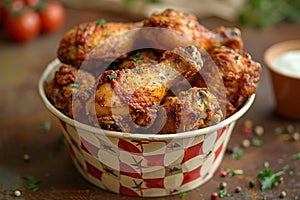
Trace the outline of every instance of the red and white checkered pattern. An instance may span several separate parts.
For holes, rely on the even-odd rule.
[[[196,188],[211,178],[221,162],[234,124],[234,122],[220,130],[187,138],[162,140],[129,139],[117,137],[113,137],[106,135],[104,129],[102,134],[90,132],[60,121],[75,165],[81,174],[90,182],[103,189],[113,192],[131,196],[162,196],[175,194]]]

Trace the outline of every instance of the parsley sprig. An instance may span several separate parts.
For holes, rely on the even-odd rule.
[[[33,191],[33,192],[37,192],[39,190],[39,186],[38,185],[40,182],[40,180],[38,180],[33,176],[23,176],[23,179],[27,181],[25,185],[23,186],[27,189],[29,189]]]
[[[288,168],[287,166],[285,167],[281,170],[277,172],[273,172],[269,167],[269,163],[267,162],[265,162],[264,165],[265,168],[262,170],[258,172],[257,178],[260,182],[261,186],[261,190],[264,191],[270,189],[277,186],[280,182],[280,178],[281,178],[284,173],[285,175],[285,173]]]

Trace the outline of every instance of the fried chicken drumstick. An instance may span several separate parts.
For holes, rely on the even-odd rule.
[[[148,28],[143,31],[144,36],[150,40],[155,44],[155,47],[159,47],[168,49],[173,48],[180,46],[184,46],[193,45],[205,50],[224,45],[235,49],[242,49],[243,47],[240,30],[236,28],[230,28],[220,27],[216,29],[211,31],[209,30],[198,22],[196,16],[192,14],[188,14],[175,10],[171,9],[167,9],[160,13],[155,13],[151,15],[148,19],[144,21],[144,27]],[[164,29],[149,29],[149,27],[162,28]]]
[[[98,121],[92,123],[96,124],[100,121],[100,125],[114,124],[113,121],[119,124],[120,129],[127,129],[126,125],[130,124],[130,121],[134,122],[133,126],[141,127],[149,127],[154,121],[159,104],[166,94],[170,86],[180,79],[185,79],[193,75],[200,70],[202,66],[202,62],[200,53],[196,48],[191,46],[192,47],[180,48],[182,47],[177,48],[172,51],[167,51],[164,53],[164,57],[159,63],[148,66],[142,66],[130,69],[114,70],[110,70],[106,71],[99,77],[94,99],[92,99],[88,102],[87,111],[89,113],[95,112]]]
[[[88,58],[91,53],[94,57],[96,55],[98,60],[102,60],[103,61],[108,60],[111,58],[115,58],[124,52],[127,52],[132,47],[134,40],[129,34],[125,34],[130,30],[142,26],[142,23],[115,23],[111,22],[107,23],[103,20],[99,20],[91,22],[87,23],[83,23],[73,28],[66,33],[61,40],[57,52],[58,59],[63,63],[72,65],[78,68],[80,67],[84,60]],[[135,35],[135,32],[130,33]]]

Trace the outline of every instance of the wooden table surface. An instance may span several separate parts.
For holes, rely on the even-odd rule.
[[[0,38],[0,161],[0,199],[66,199],[74,200],[97,199],[105,200],[128,199],[139,199],[114,194],[98,189],[84,180],[76,170],[70,158],[68,150],[62,143],[60,138],[61,132],[56,120],[44,107],[37,92],[37,83],[40,75],[47,64],[56,57],[56,51],[60,39],[67,30],[79,23],[104,18],[108,21],[127,21],[124,17],[98,12],[77,11],[68,9],[67,14],[67,20],[63,29],[53,34],[43,35],[29,43],[21,45],[13,43],[7,40],[1,31]],[[244,149],[244,155],[239,159],[232,159],[230,151],[226,154],[218,172],[208,183],[192,191],[171,197],[151,198],[147,199],[167,200],[184,199],[210,199],[211,193],[220,191],[219,186],[220,182],[227,182],[227,192],[234,197],[224,197],[223,199],[274,199],[279,199],[280,193],[284,191],[287,195],[286,199],[300,199],[300,159],[292,159],[292,155],[300,152],[300,141],[295,141],[291,139],[294,132],[300,132],[300,121],[286,119],[276,114],[273,94],[268,71],[263,66],[262,79],[258,87],[256,100],[251,108],[237,123],[228,146],[229,150],[240,148],[243,140],[257,138],[265,143],[261,146],[251,146]],[[267,47],[276,42],[291,39],[300,39],[300,24],[281,24],[275,27],[262,30],[245,27],[241,28],[246,51],[250,53],[253,59],[263,64],[263,54]],[[253,188],[249,187],[249,182],[256,179],[258,171],[263,170],[265,161],[270,162],[270,168],[275,172],[280,170],[288,164],[289,168],[283,176],[283,182],[275,188],[262,192],[257,181]],[[262,126],[265,130],[263,136],[257,136],[253,132],[246,136],[242,131],[246,120],[252,120],[253,127]],[[228,27],[236,25],[216,18],[201,19],[201,22],[210,29],[223,25]],[[32,176],[41,181],[38,185],[39,189],[36,193],[23,187],[27,182],[21,177]],[[221,177],[219,172],[223,170],[229,170],[242,169],[244,173],[240,175]],[[43,122],[51,122],[50,130],[46,132],[40,129]],[[16,189],[21,191],[21,197],[13,196]],[[233,192],[238,185],[243,189],[240,193]],[[29,154],[30,160],[25,162],[23,158],[25,154]],[[279,127],[283,129],[282,133],[278,134]]]

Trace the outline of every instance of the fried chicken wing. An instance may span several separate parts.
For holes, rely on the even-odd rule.
[[[95,77],[90,73],[83,70],[79,70],[73,66],[62,64],[58,71],[55,72],[55,76],[47,86],[45,90],[46,95],[53,105],[59,110],[66,115],[71,118],[73,117],[72,100],[73,96],[85,90],[85,89],[93,87],[95,81]]]
[[[133,38],[135,33],[133,30],[130,34],[128,31],[138,27],[141,27],[141,23],[115,23],[111,22],[107,23],[102,20],[95,21],[81,24],[68,31],[63,37],[60,42],[59,47],[57,51],[57,55],[60,61],[64,63],[72,65],[76,67],[80,67],[84,60],[93,57],[93,59],[101,60],[102,62],[111,58],[114,59],[130,49],[134,42]]]
[[[129,69],[115,70],[110,70],[106,71],[99,77],[94,99],[92,98],[87,104],[87,112],[92,114],[91,124],[96,124],[98,123],[93,116],[96,115],[97,120],[103,122],[104,117],[110,125],[116,117],[116,123],[120,123],[120,127],[125,127],[127,126],[122,124],[129,124],[131,126],[141,127],[147,127],[151,125],[156,117],[157,107],[166,94],[170,86],[177,81],[184,78],[185,79],[191,76],[200,70],[202,63],[201,56],[198,50],[194,47],[181,48],[181,47],[164,53],[164,59],[159,62],[159,63],[146,66],[137,67]],[[129,122],[125,120],[131,120]]]
[[[178,96],[172,97],[165,97],[162,102],[156,122],[154,126],[163,127],[158,133],[164,134],[175,133],[189,131],[210,126],[215,124],[219,122],[223,119],[223,114],[221,110],[218,102],[214,95],[213,95],[205,88],[198,88],[194,87],[189,89],[190,90],[179,92]],[[162,126],[161,123],[165,123]]]
[[[197,74],[191,81],[193,86],[199,87],[203,87],[207,86],[207,82],[209,81],[210,86],[215,95],[226,104],[226,117],[230,116],[238,110],[251,95],[255,93],[257,84],[260,81],[261,65],[251,59],[250,55],[240,50],[235,50],[222,46],[223,47],[214,48],[209,51],[209,58],[203,58],[204,62],[203,70],[201,71],[201,75]],[[218,74],[219,74],[225,89],[224,91],[218,89],[222,87],[216,78]],[[210,65],[216,65],[218,72],[209,70],[214,68]],[[220,98],[221,92],[225,92],[225,98]],[[210,58],[213,62],[207,62]]]
[[[209,49],[215,46],[219,46],[224,45],[234,48],[243,49],[243,43],[240,35],[240,31],[236,28],[227,28],[221,27],[215,30],[211,31],[209,30],[198,22],[196,16],[191,14],[186,14],[182,12],[172,9],[167,9],[161,13],[155,13],[151,15],[148,19],[144,21],[144,27],[150,27],[161,28],[159,29],[147,29],[143,31],[144,36],[150,40],[154,43],[156,47],[167,48],[167,49],[182,46],[194,45],[200,48]]]

